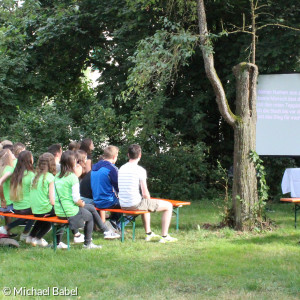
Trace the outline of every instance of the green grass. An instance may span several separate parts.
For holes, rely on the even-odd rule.
[[[105,241],[99,233],[94,233],[94,242],[103,245],[103,250],[83,250],[80,245],[72,245],[71,251],[54,251],[50,249],[35,248],[22,244],[19,250],[5,247],[0,248],[0,281],[3,287],[29,288],[42,289],[52,286],[71,289],[78,287],[78,299],[300,299],[300,293],[300,230],[300,221],[297,231],[293,225],[293,213],[291,204],[277,204],[272,206],[269,215],[278,225],[273,231],[259,234],[236,232],[230,229],[210,230],[203,229],[204,223],[215,223],[219,221],[219,209],[217,203],[207,201],[195,202],[189,207],[183,207],[180,212],[180,231],[175,233],[175,218],[169,232],[180,240],[175,244],[160,244],[156,242],[147,243],[143,241],[144,236],[141,220],[137,220],[137,233],[135,242],[131,242],[131,230],[129,226],[125,242],[113,241]],[[152,214],[152,229],[157,233],[160,229],[160,214]],[[0,299],[8,299],[3,294],[0,287]],[[52,297],[54,299],[65,299],[69,297]],[[49,233],[46,240],[52,240]],[[22,299],[20,295],[13,299]],[[47,297],[36,297],[42,299]]]

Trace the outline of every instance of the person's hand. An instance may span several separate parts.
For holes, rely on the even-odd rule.
[[[3,208],[7,208],[7,205],[5,200],[1,200],[1,207]]]

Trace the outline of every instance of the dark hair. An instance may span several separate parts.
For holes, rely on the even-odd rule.
[[[36,173],[36,174],[33,180],[32,187],[32,188],[36,189],[38,181],[41,175],[43,175],[43,182],[44,180],[47,172],[48,172],[54,175],[56,174],[56,167],[54,155],[48,152],[43,154],[39,157],[39,159],[37,164]]]
[[[13,149],[12,151],[16,158],[18,158],[18,157],[21,151],[22,152],[24,150],[26,150],[26,146],[23,144],[19,142],[18,142],[13,145]]]
[[[32,158],[32,153],[29,151],[24,150],[26,151],[22,151],[19,155],[17,164],[11,177],[10,186],[10,195],[11,199],[17,201],[21,199],[22,195],[22,180],[24,176],[24,172],[27,171],[34,171],[33,167]]]
[[[7,144],[5,145],[4,145],[2,149],[8,149],[12,151],[13,153],[13,145]]]
[[[142,151],[141,152],[141,148],[140,146],[136,144],[133,144],[129,146],[128,150],[128,154],[130,159],[137,159]]]
[[[62,150],[62,146],[59,144],[54,144],[48,147],[48,152],[54,155],[54,156]]]
[[[76,159],[74,151],[73,151],[68,150],[62,153],[60,164],[61,162],[61,170],[59,176],[59,178],[61,178],[70,174],[68,173],[73,173],[76,160]]]
[[[74,141],[70,143],[68,147],[68,150],[75,151],[80,149],[81,143],[79,142]]]
[[[84,138],[86,139],[83,139],[80,146],[80,150],[82,150],[86,152],[88,156],[89,155],[91,154],[90,144],[91,145],[92,143],[92,139],[88,138]]]

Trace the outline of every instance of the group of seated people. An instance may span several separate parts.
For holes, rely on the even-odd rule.
[[[92,164],[92,153],[94,146],[92,139],[85,138],[81,143],[73,142],[69,145],[69,150],[63,152],[60,144],[51,145],[46,152],[40,156],[34,170],[32,153],[21,143],[12,144],[8,141],[2,141],[0,145],[0,186],[1,206],[0,211],[26,215],[31,214],[37,217],[45,217],[56,216],[61,219],[68,219],[70,228],[74,235],[74,243],[83,243],[83,247],[87,249],[96,249],[102,246],[92,243],[92,233],[95,225],[103,232],[105,239],[115,239],[120,237],[119,230],[119,214],[111,214],[109,223],[105,222],[106,216],[104,211],[100,211],[100,216],[95,208],[121,208],[125,210],[146,210],[151,212],[162,211],[162,232],[160,236],[151,231],[150,222],[150,213],[142,215],[146,235],[145,240],[150,241],[157,237],[161,243],[172,242],[177,240],[168,234],[172,213],[172,204],[166,201],[151,199],[147,186],[147,177],[146,170],[138,165],[142,154],[141,147],[135,143],[128,147],[128,157],[129,161],[118,170],[115,164],[118,158],[119,149],[115,146],[107,146],[96,164]],[[11,223],[10,218],[6,218],[6,225],[0,227],[0,234],[11,235],[10,230],[19,225],[25,225],[24,232],[20,235],[20,239],[31,245],[45,247],[49,245],[43,237],[51,228],[51,222],[17,219]],[[61,232],[57,236],[58,248],[68,248],[61,240]],[[79,228],[84,228],[84,234],[79,232]]]

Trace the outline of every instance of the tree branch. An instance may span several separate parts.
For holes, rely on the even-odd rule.
[[[228,123],[232,126],[235,126],[236,117],[231,110],[228,104],[223,86],[220,80],[214,67],[214,59],[212,49],[210,49],[210,40],[208,34],[206,17],[204,4],[204,0],[198,0],[198,8],[197,6],[199,28],[200,34],[200,40],[201,48],[203,55],[205,70],[208,78],[214,90],[219,110],[221,114],[226,121]]]

